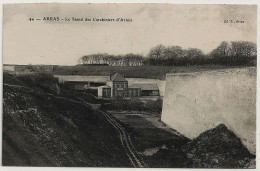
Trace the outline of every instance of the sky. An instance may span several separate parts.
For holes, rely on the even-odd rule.
[[[86,55],[96,53],[107,53],[116,55],[120,54],[135,53],[143,55],[147,55],[152,47],[161,44],[168,46],[180,46],[185,49],[190,48],[200,48],[204,53],[208,53],[219,45],[223,41],[251,41],[256,43],[257,39],[257,9],[256,5],[200,5],[158,4],[76,4],[45,3],[41,4],[5,4],[4,9],[3,32],[3,64],[44,64],[67,65],[75,65],[80,57]],[[65,22],[65,17],[70,18],[74,17],[79,18],[111,18],[115,19],[120,18],[131,19],[133,22],[102,22],[90,21],[92,22],[69,21]],[[42,21],[43,17],[56,17],[63,18],[63,21]],[[230,23],[230,20],[237,21],[235,20],[244,21],[244,23]],[[29,18],[34,18],[34,21],[29,21]],[[228,19],[228,23],[223,22]],[[37,17],[42,20],[36,20]]]

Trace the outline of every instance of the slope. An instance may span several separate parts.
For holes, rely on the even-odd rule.
[[[85,166],[94,167],[98,166],[103,167],[132,167],[132,166],[119,141],[116,130],[98,114],[90,108],[81,103],[63,98],[59,98],[52,94],[55,90],[55,81],[51,80],[48,84],[39,86],[36,85],[35,77],[15,77],[4,73],[3,112],[3,123],[2,164],[5,166]],[[44,76],[38,76],[38,78],[44,78]]]

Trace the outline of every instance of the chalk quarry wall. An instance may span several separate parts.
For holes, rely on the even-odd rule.
[[[161,120],[184,135],[192,139],[196,137],[201,133],[209,129],[216,127],[218,124],[223,123],[239,137],[244,145],[248,148],[250,152],[255,154],[256,140],[256,68],[252,67],[247,68],[229,69],[222,70],[208,71],[193,73],[169,73],[166,77],[166,87]]]

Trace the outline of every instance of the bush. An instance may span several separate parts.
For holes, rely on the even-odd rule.
[[[146,105],[145,106],[147,109],[156,113],[161,113],[162,109],[162,99],[160,98],[155,101],[151,100],[147,101]]]
[[[26,86],[31,88],[36,91],[42,92],[46,92],[50,93],[57,94],[59,88],[58,85],[58,79],[54,77],[50,74],[42,73],[41,73],[34,75],[30,75],[16,76],[18,80],[20,80],[21,81],[19,85]]]

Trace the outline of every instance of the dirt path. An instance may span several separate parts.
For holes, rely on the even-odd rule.
[[[121,144],[125,151],[129,159],[134,167],[141,167],[139,168],[147,167],[147,166],[139,156],[137,153],[137,152],[131,141],[131,139],[129,135],[125,129],[109,114],[104,112],[100,110],[92,109],[94,110],[98,113],[102,115],[104,119],[106,119],[116,130],[120,138]],[[90,104],[86,102],[82,99],[80,97],[80,100],[84,101],[85,104],[89,106],[90,106]]]
[[[131,162],[134,166],[135,167],[147,167],[146,165],[138,155],[135,148],[134,147],[131,141],[131,139],[129,135],[121,125],[113,118],[108,114],[102,111],[100,111],[106,118],[115,128],[117,130],[120,137],[121,143],[125,150]]]

